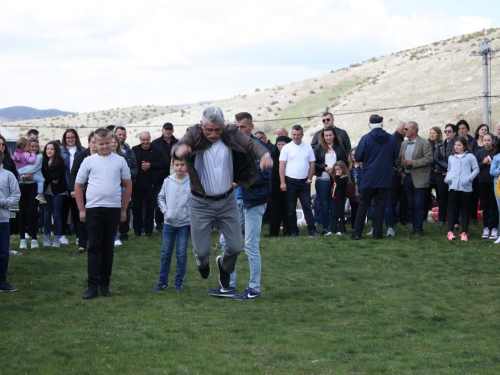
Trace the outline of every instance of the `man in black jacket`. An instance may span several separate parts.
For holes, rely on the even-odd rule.
[[[405,190],[404,185],[402,185],[402,179],[398,171],[397,166],[394,166],[393,169],[391,191],[391,203],[393,211],[393,216],[396,223],[398,220],[400,224],[404,225],[408,224],[409,220],[408,203]],[[404,121],[400,120],[396,128],[396,131],[392,134],[398,146],[398,149],[400,149],[405,137],[404,133],[404,129],[407,123]],[[399,220],[398,218],[396,210],[399,201]]]
[[[159,148],[161,148],[166,159],[165,160],[167,167],[166,169],[160,171],[159,179],[161,179],[161,183],[155,185],[155,211],[154,218],[155,216],[156,229],[161,232],[163,228],[163,224],[164,220],[163,215],[158,206],[157,198],[162,186],[163,180],[170,175],[171,156],[172,146],[179,141],[173,136],[174,130],[173,125],[168,122],[163,125],[162,132],[162,136],[152,141],[151,144]]]
[[[144,223],[145,232],[148,237],[152,236],[155,204],[155,185],[160,185],[164,182],[161,176],[161,170],[168,168],[165,156],[162,149],[151,144],[151,136],[149,132],[145,131],[140,133],[139,138],[141,144],[133,147],[132,150],[135,154],[139,169],[137,177],[134,182],[132,195],[133,197],[133,227],[135,236],[141,236],[143,225]],[[143,224],[142,209],[143,202],[146,206],[146,214]]]

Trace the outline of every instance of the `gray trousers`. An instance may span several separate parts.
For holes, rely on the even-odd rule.
[[[242,237],[237,204],[236,193],[233,191],[228,197],[217,201],[206,199],[191,195],[190,200],[190,206],[191,235],[193,246],[193,250],[197,265],[203,267],[208,264],[210,255],[212,250],[211,243],[211,233],[213,224],[216,223],[221,230],[226,242],[226,250],[223,254],[222,268],[228,273],[232,273],[235,269],[237,258],[242,249]]]

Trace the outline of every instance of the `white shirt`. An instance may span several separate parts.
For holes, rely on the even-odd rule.
[[[220,139],[213,143],[212,143],[211,147],[205,151],[196,155],[194,166],[200,178],[201,183],[207,195],[213,196],[222,194],[228,191],[232,187],[233,177],[233,160],[231,151]]]
[[[304,179],[308,177],[309,171],[309,163],[315,161],[315,156],[312,147],[303,141],[300,145],[296,145],[294,142],[290,142],[283,147],[280,154],[279,161],[286,161],[285,176],[296,179]]]

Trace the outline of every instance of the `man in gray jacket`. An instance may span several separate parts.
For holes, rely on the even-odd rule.
[[[226,240],[227,247],[224,255],[217,257],[217,265],[219,269],[219,282],[221,287],[227,290],[230,286],[230,274],[234,271],[238,255],[241,251],[241,230],[235,192],[233,186],[233,181],[245,188],[250,187],[257,177],[257,169],[255,164],[254,157],[260,158],[260,166],[262,170],[272,168],[272,159],[266,147],[256,142],[239,131],[236,125],[225,125],[223,111],[218,107],[212,106],[206,108],[203,112],[201,124],[189,127],[183,138],[173,146],[172,152],[178,157],[186,157],[186,165],[189,173],[191,186],[191,203],[190,215],[193,245],[198,269],[202,278],[207,279],[210,273],[209,257],[211,252],[211,230],[214,223],[218,224]]]
[[[430,167],[433,157],[430,141],[418,136],[419,127],[415,121],[409,121],[406,125],[404,129],[407,139],[402,143],[397,164],[404,184],[409,206],[410,214],[413,219],[413,228],[410,234],[423,235],[423,223],[425,216],[425,202],[428,189],[430,185]]]

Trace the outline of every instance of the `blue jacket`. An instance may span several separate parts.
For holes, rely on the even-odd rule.
[[[366,188],[390,188],[392,179],[392,168],[395,160],[397,159],[399,151],[394,137],[380,128],[375,128],[362,137],[356,149],[355,156],[356,160],[363,163],[363,167],[361,170],[361,181],[357,187],[360,191]]]
[[[257,178],[252,185],[248,188],[242,188],[243,200],[245,208],[249,208],[267,203],[270,201],[271,195],[271,176],[272,172],[271,169],[260,170],[260,158],[254,157],[257,170],[258,171]],[[251,137],[254,141],[266,146],[261,140],[257,138],[252,135]]]

